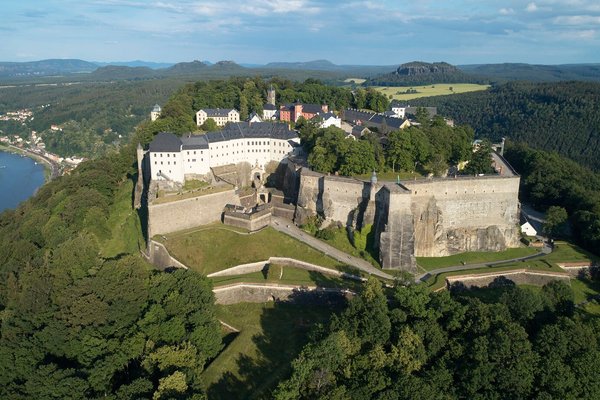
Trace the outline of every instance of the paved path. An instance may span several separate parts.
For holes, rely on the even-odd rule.
[[[548,246],[544,246],[540,252],[535,254],[523,257],[508,259],[485,263],[470,264],[453,266],[446,267],[428,271],[420,275],[415,276],[415,282],[425,281],[431,276],[432,276],[448,272],[452,272],[464,270],[468,270],[486,267],[493,267],[493,266],[507,263],[523,261],[532,259],[540,257],[545,255],[551,253],[552,249]]]
[[[363,259],[351,256],[344,252],[333,247],[303,231],[296,226],[291,221],[277,217],[271,217],[271,226],[277,230],[297,239],[335,259],[345,264],[355,267],[364,272],[370,275],[375,275],[382,278],[393,280],[394,277],[382,271]]]

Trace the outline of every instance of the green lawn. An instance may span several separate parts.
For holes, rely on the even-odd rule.
[[[241,264],[267,260],[270,256],[289,257],[327,267],[340,270],[348,270],[346,266],[299,241],[275,230],[270,227],[250,235],[241,235],[231,231],[229,227],[212,225],[195,231],[166,235],[166,240],[159,237],[155,239],[164,243],[172,256],[179,260],[187,266],[204,274],[208,274]]]
[[[362,258],[369,262],[376,267],[381,268],[381,266],[378,261],[369,253],[365,252],[361,255],[360,251],[353,246],[349,238],[345,228],[339,228],[334,231],[333,239],[329,240],[325,240],[321,239],[326,243],[357,258]]]
[[[569,262],[581,262],[593,260],[598,260],[598,257],[574,244],[568,242],[560,241],[556,241],[555,246],[552,253],[544,257],[547,261],[554,263]]]
[[[211,278],[215,286],[225,285],[242,282],[253,283],[272,283],[307,286],[328,287],[339,287],[351,289],[355,291],[361,287],[361,283],[357,281],[336,276],[313,271],[308,271],[300,268],[277,265],[270,265],[267,273],[257,272],[241,275],[217,277]]]
[[[506,259],[519,258],[538,253],[537,249],[526,247],[518,247],[499,252],[467,252],[444,257],[417,257],[417,264],[426,271],[452,266],[456,266],[466,264],[478,264],[504,260]]]
[[[201,380],[205,383],[209,399],[272,399],[270,393],[280,380],[286,378],[290,371],[290,364],[307,341],[307,335],[316,323],[326,323],[333,311],[331,307],[315,305],[307,306],[271,302],[262,304],[243,303],[225,306],[217,306],[217,315],[219,319],[239,330],[239,334],[231,334],[227,339],[233,339],[215,360],[203,372]]]
[[[373,87],[387,96],[392,95],[393,99],[402,100],[409,100],[424,97],[446,95],[487,90],[490,85],[485,85],[461,83],[454,83],[450,84],[439,84],[419,86],[395,87]],[[414,90],[418,93],[405,93],[409,90]]]

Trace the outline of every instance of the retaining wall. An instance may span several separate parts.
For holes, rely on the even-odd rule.
[[[553,273],[549,272],[525,270],[520,270],[475,274],[461,275],[449,277],[446,278],[447,286],[449,286],[458,281],[468,287],[483,287],[487,286],[499,277],[504,277],[512,281],[518,285],[531,285],[542,286],[554,280],[560,280],[570,284],[570,276],[566,273]]]
[[[170,254],[164,245],[158,242],[151,240],[149,244],[149,261],[155,266],[160,269],[166,269],[164,268],[172,267],[188,269],[188,267],[170,255]]]
[[[292,300],[296,298],[303,300],[311,297],[317,300],[330,297],[343,297],[353,292],[344,289],[309,287],[289,286],[272,284],[268,285],[258,284],[240,283],[231,285],[218,287],[213,289],[215,297],[215,303],[224,305],[235,304],[242,302],[259,303],[274,301],[285,301]]]
[[[220,220],[225,205],[229,204],[240,205],[240,201],[234,190],[227,191],[159,204],[150,204],[148,207],[148,233],[150,238],[158,234],[164,234],[187,229],[215,222]]]

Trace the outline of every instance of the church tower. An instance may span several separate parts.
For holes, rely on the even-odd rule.
[[[273,87],[273,85],[270,85],[270,87],[267,91],[267,103],[272,105],[274,106],[276,101],[275,99],[276,93],[275,95],[275,90]]]

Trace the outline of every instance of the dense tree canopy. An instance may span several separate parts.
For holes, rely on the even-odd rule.
[[[514,399],[541,398],[595,398],[600,395],[600,364],[598,339],[599,327],[595,320],[585,321],[573,315],[572,296],[569,286],[559,282],[550,283],[540,292],[508,286],[499,289],[502,293],[497,301],[485,303],[469,292],[457,292],[452,295],[448,292],[430,293],[421,286],[399,286],[394,289],[392,301],[388,301],[377,281],[370,280],[362,294],[352,300],[344,312],[313,338],[294,362],[292,376],[281,384],[274,395],[278,399],[423,399],[494,398]]]

